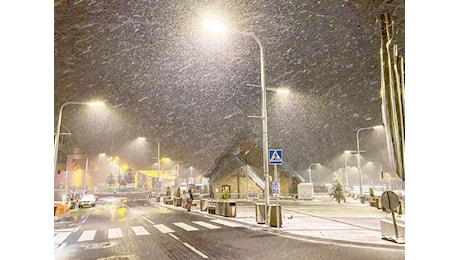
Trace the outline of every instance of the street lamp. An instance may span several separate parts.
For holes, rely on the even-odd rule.
[[[157,172],[156,188],[156,191],[159,195],[160,189],[159,185],[160,171],[161,164],[160,159],[160,139],[158,138],[153,139],[155,138],[138,137],[138,139],[143,140],[152,140],[157,141],[157,159],[158,163]]]
[[[269,190],[269,173],[268,150],[268,142],[267,119],[266,90],[265,81],[264,58],[264,50],[260,40],[254,33],[250,33],[242,32],[237,30],[233,30],[233,32],[241,34],[245,36],[249,36],[256,41],[259,47],[260,53],[260,73],[262,102],[261,109],[262,128],[263,150],[263,166],[265,185],[264,189],[265,205],[265,221],[268,222],[268,206],[270,205]],[[203,25],[207,28],[217,32],[221,33],[225,32],[225,25],[209,20],[205,20]]]
[[[312,183],[311,174],[312,176],[312,166],[316,165],[317,166],[321,166],[321,164],[319,163],[311,163],[309,166],[309,182]]]
[[[99,101],[89,102],[76,102],[71,101],[64,103],[60,108],[59,116],[58,120],[57,129],[55,134],[54,149],[54,171],[56,172],[57,165],[57,161],[59,144],[60,132],[62,117],[63,110],[65,106],[73,104],[74,105],[83,105],[96,106],[100,107],[105,105],[104,103]]]
[[[381,125],[377,125],[377,126],[362,128],[358,129],[356,133],[357,147],[357,167],[360,178],[360,195],[362,198],[363,194],[363,177],[361,168],[360,155],[359,136],[360,131],[367,130],[376,130],[384,127]],[[364,203],[364,202],[361,198],[361,202]]]
[[[369,162],[367,163],[374,164],[378,164],[379,166],[379,172],[380,174],[379,173],[380,180],[386,184],[386,183],[384,179],[384,177],[382,165],[380,162]]]

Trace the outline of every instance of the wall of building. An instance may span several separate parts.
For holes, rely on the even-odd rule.
[[[230,198],[235,199],[240,198],[245,200],[247,193],[258,193],[260,199],[264,197],[264,191],[250,178],[245,176],[245,171],[240,168],[231,168],[221,173],[210,185],[216,199],[220,198],[220,194],[222,193],[222,187],[226,185],[230,186]],[[285,174],[283,174],[278,168],[278,173],[280,192],[280,196],[291,196],[295,195],[297,182],[295,182],[291,179]],[[271,169],[270,174],[273,179],[273,169]],[[270,182],[270,196],[272,193],[272,188]],[[240,193],[238,195],[238,184]]]

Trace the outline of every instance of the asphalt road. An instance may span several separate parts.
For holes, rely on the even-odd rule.
[[[119,202],[105,203],[101,201],[94,208],[78,209],[87,213],[75,226],[55,226],[55,247],[54,251],[55,259],[230,259],[382,259],[404,259],[404,251],[379,248],[370,248],[311,241],[304,239],[295,239],[255,229],[249,225],[199,214],[189,213],[184,210],[172,210],[157,204],[153,204],[146,201],[128,202],[124,205]]]

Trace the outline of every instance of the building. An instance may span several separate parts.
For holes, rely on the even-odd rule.
[[[242,199],[263,198],[265,186],[263,169],[262,150],[255,145],[246,137],[240,137],[229,147],[217,157],[214,163],[204,176],[209,179],[209,190],[213,193],[215,198],[219,198],[221,193],[226,189],[229,193],[231,199]],[[277,165],[277,170],[279,181],[279,185],[280,197],[295,197],[297,194],[297,184],[306,180],[297,172],[289,168],[286,164]],[[274,166],[270,164],[269,173],[272,182],[274,175]],[[272,197],[272,190],[270,186],[270,195]]]

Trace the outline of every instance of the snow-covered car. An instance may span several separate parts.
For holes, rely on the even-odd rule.
[[[94,207],[96,203],[96,199],[95,195],[91,194],[85,194],[78,202],[78,207],[80,208],[88,206],[90,207]]]

